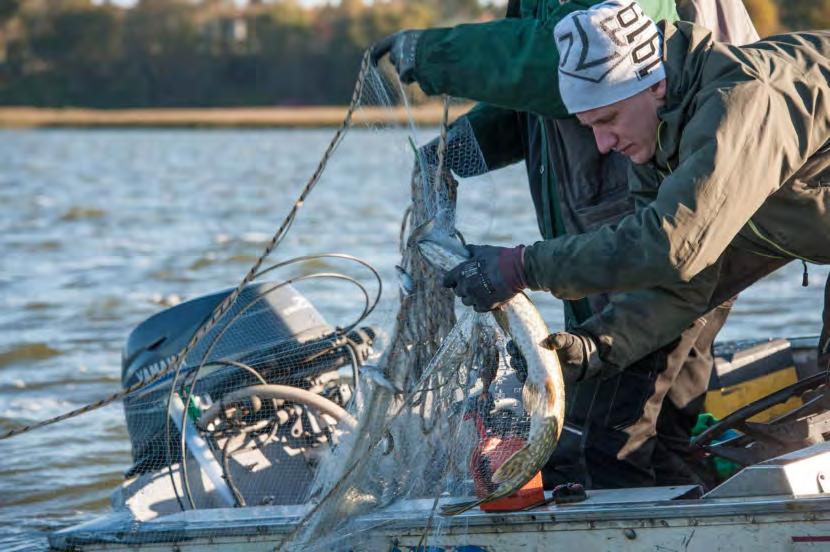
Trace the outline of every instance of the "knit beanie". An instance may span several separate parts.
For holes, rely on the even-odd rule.
[[[609,0],[585,10],[573,12],[561,20],[553,30],[560,57],[558,72],[560,94],[569,113],[573,114],[605,106],[633,96],[665,78],[665,71],[661,56],[662,39],[658,28],[637,3],[631,0]]]

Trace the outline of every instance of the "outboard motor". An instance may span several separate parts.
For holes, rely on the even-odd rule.
[[[351,375],[369,355],[375,334],[370,328],[355,329],[344,336],[338,334],[304,296],[288,284],[257,283],[247,286],[229,311],[188,356],[176,379],[175,390],[170,389],[176,375],[172,372],[158,381],[126,397],[124,405],[134,464],[127,472],[127,477],[153,471],[181,460],[180,433],[167,412],[171,398],[186,397],[188,410],[206,407],[221,401],[226,394],[254,385],[269,384],[292,386],[318,394],[344,408],[352,397],[354,381]],[[211,315],[215,307],[231,293],[230,289],[191,300],[165,310],[144,321],[129,335],[122,357],[122,385],[126,387],[147,379],[167,367],[175,355],[183,349],[194,333]]]

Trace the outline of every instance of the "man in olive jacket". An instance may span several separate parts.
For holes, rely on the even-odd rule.
[[[485,102],[478,105],[450,129],[450,140],[467,134],[460,129],[471,127],[489,171],[524,159],[541,234],[545,239],[592,230],[617,221],[634,210],[633,200],[627,194],[627,160],[617,153],[601,154],[594,144],[592,134],[573,119],[554,119],[567,114],[556,91],[557,59],[552,27],[569,13],[598,2],[580,0],[561,5],[553,1],[523,0],[508,3],[508,20],[423,31],[405,31],[390,37],[376,47],[376,56],[389,51],[403,81],[416,81],[429,93],[451,93]],[[606,379],[570,383],[568,390],[568,421],[582,428],[583,436],[567,432],[545,474],[546,486],[569,480],[579,480],[593,487],[627,486],[700,482],[685,461],[690,433],[702,403],[712,365],[711,345],[728,312],[728,304],[687,328],[676,342],[638,361],[627,370]],[[677,5],[685,18],[708,22],[719,35],[750,42],[758,38],[740,0],[684,0]],[[565,301],[567,327],[582,322],[608,304],[607,294],[595,294],[580,301]],[[657,18],[677,19],[672,0],[644,1],[644,11]],[[637,439],[638,447],[619,459],[617,454],[632,437],[620,429],[634,427],[649,440]],[[472,176],[468,166],[451,167],[460,176]]]
[[[593,131],[599,151],[618,151],[633,160],[628,183],[637,200],[637,211],[615,224],[586,234],[557,237],[523,249],[521,275],[499,273],[490,260],[505,253],[500,251],[468,261],[491,282],[525,283],[532,289],[545,289],[564,299],[575,299],[600,292],[615,292],[609,305],[577,328],[580,338],[589,341],[592,359],[566,367],[584,377],[613,374],[669,342],[699,316],[772,271],[795,259],[805,263],[830,264],[830,31],[779,35],[742,47],[715,42],[707,30],[685,22],[655,24],[632,2],[610,1],[563,19],[554,30],[560,57],[559,86],[564,105]],[[487,308],[514,295],[516,286],[495,286],[496,294],[475,287],[456,271],[448,282],[476,308]],[[825,326],[819,346],[825,366],[830,348],[830,333]]]

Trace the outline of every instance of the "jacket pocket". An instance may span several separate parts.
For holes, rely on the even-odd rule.
[[[588,380],[575,385],[569,391],[567,419],[578,425],[588,424],[596,428],[622,430],[642,418],[645,405],[654,392],[654,383],[661,368],[665,368],[665,356],[661,367],[657,357],[663,353],[657,352],[616,375],[609,378]]]
[[[643,416],[645,404],[654,392],[654,383],[657,375],[657,371],[643,372],[629,368],[621,373],[616,391],[609,402],[609,406],[605,426],[618,430],[622,430],[637,422]]]

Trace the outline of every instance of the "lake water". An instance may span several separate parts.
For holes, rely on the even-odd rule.
[[[167,304],[236,285],[276,228],[317,163],[333,131],[327,130],[51,130],[0,132],[0,430],[58,414],[118,390],[120,383],[120,348],[132,327]],[[72,420],[0,443],[0,550],[46,549],[46,533],[90,518],[107,511],[110,492],[119,484],[131,457],[120,403]],[[346,252],[365,259],[377,267],[385,279],[383,301],[371,322],[387,326],[393,317],[398,293],[394,269],[401,216],[407,204],[411,156],[402,131],[361,130],[351,131],[338,151],[332,165],[301,211],[296,223],[277,255],[279,259],[318,252]],[[725,339],[818,334],[826,267],[810,267],[810,287],[801,288],[801,266],[794,263],[744,293],[720,338]],[[535,242],[538,232],[521,165],[461,185],[459,204],[460,227],[470,242],[511,244]],[[332,325],[348,323],[361,307],[358,293],[337,283],[325,282],[300,286]],[[553,329],[562,325],[559,302],[544,293],[533,296]]]

